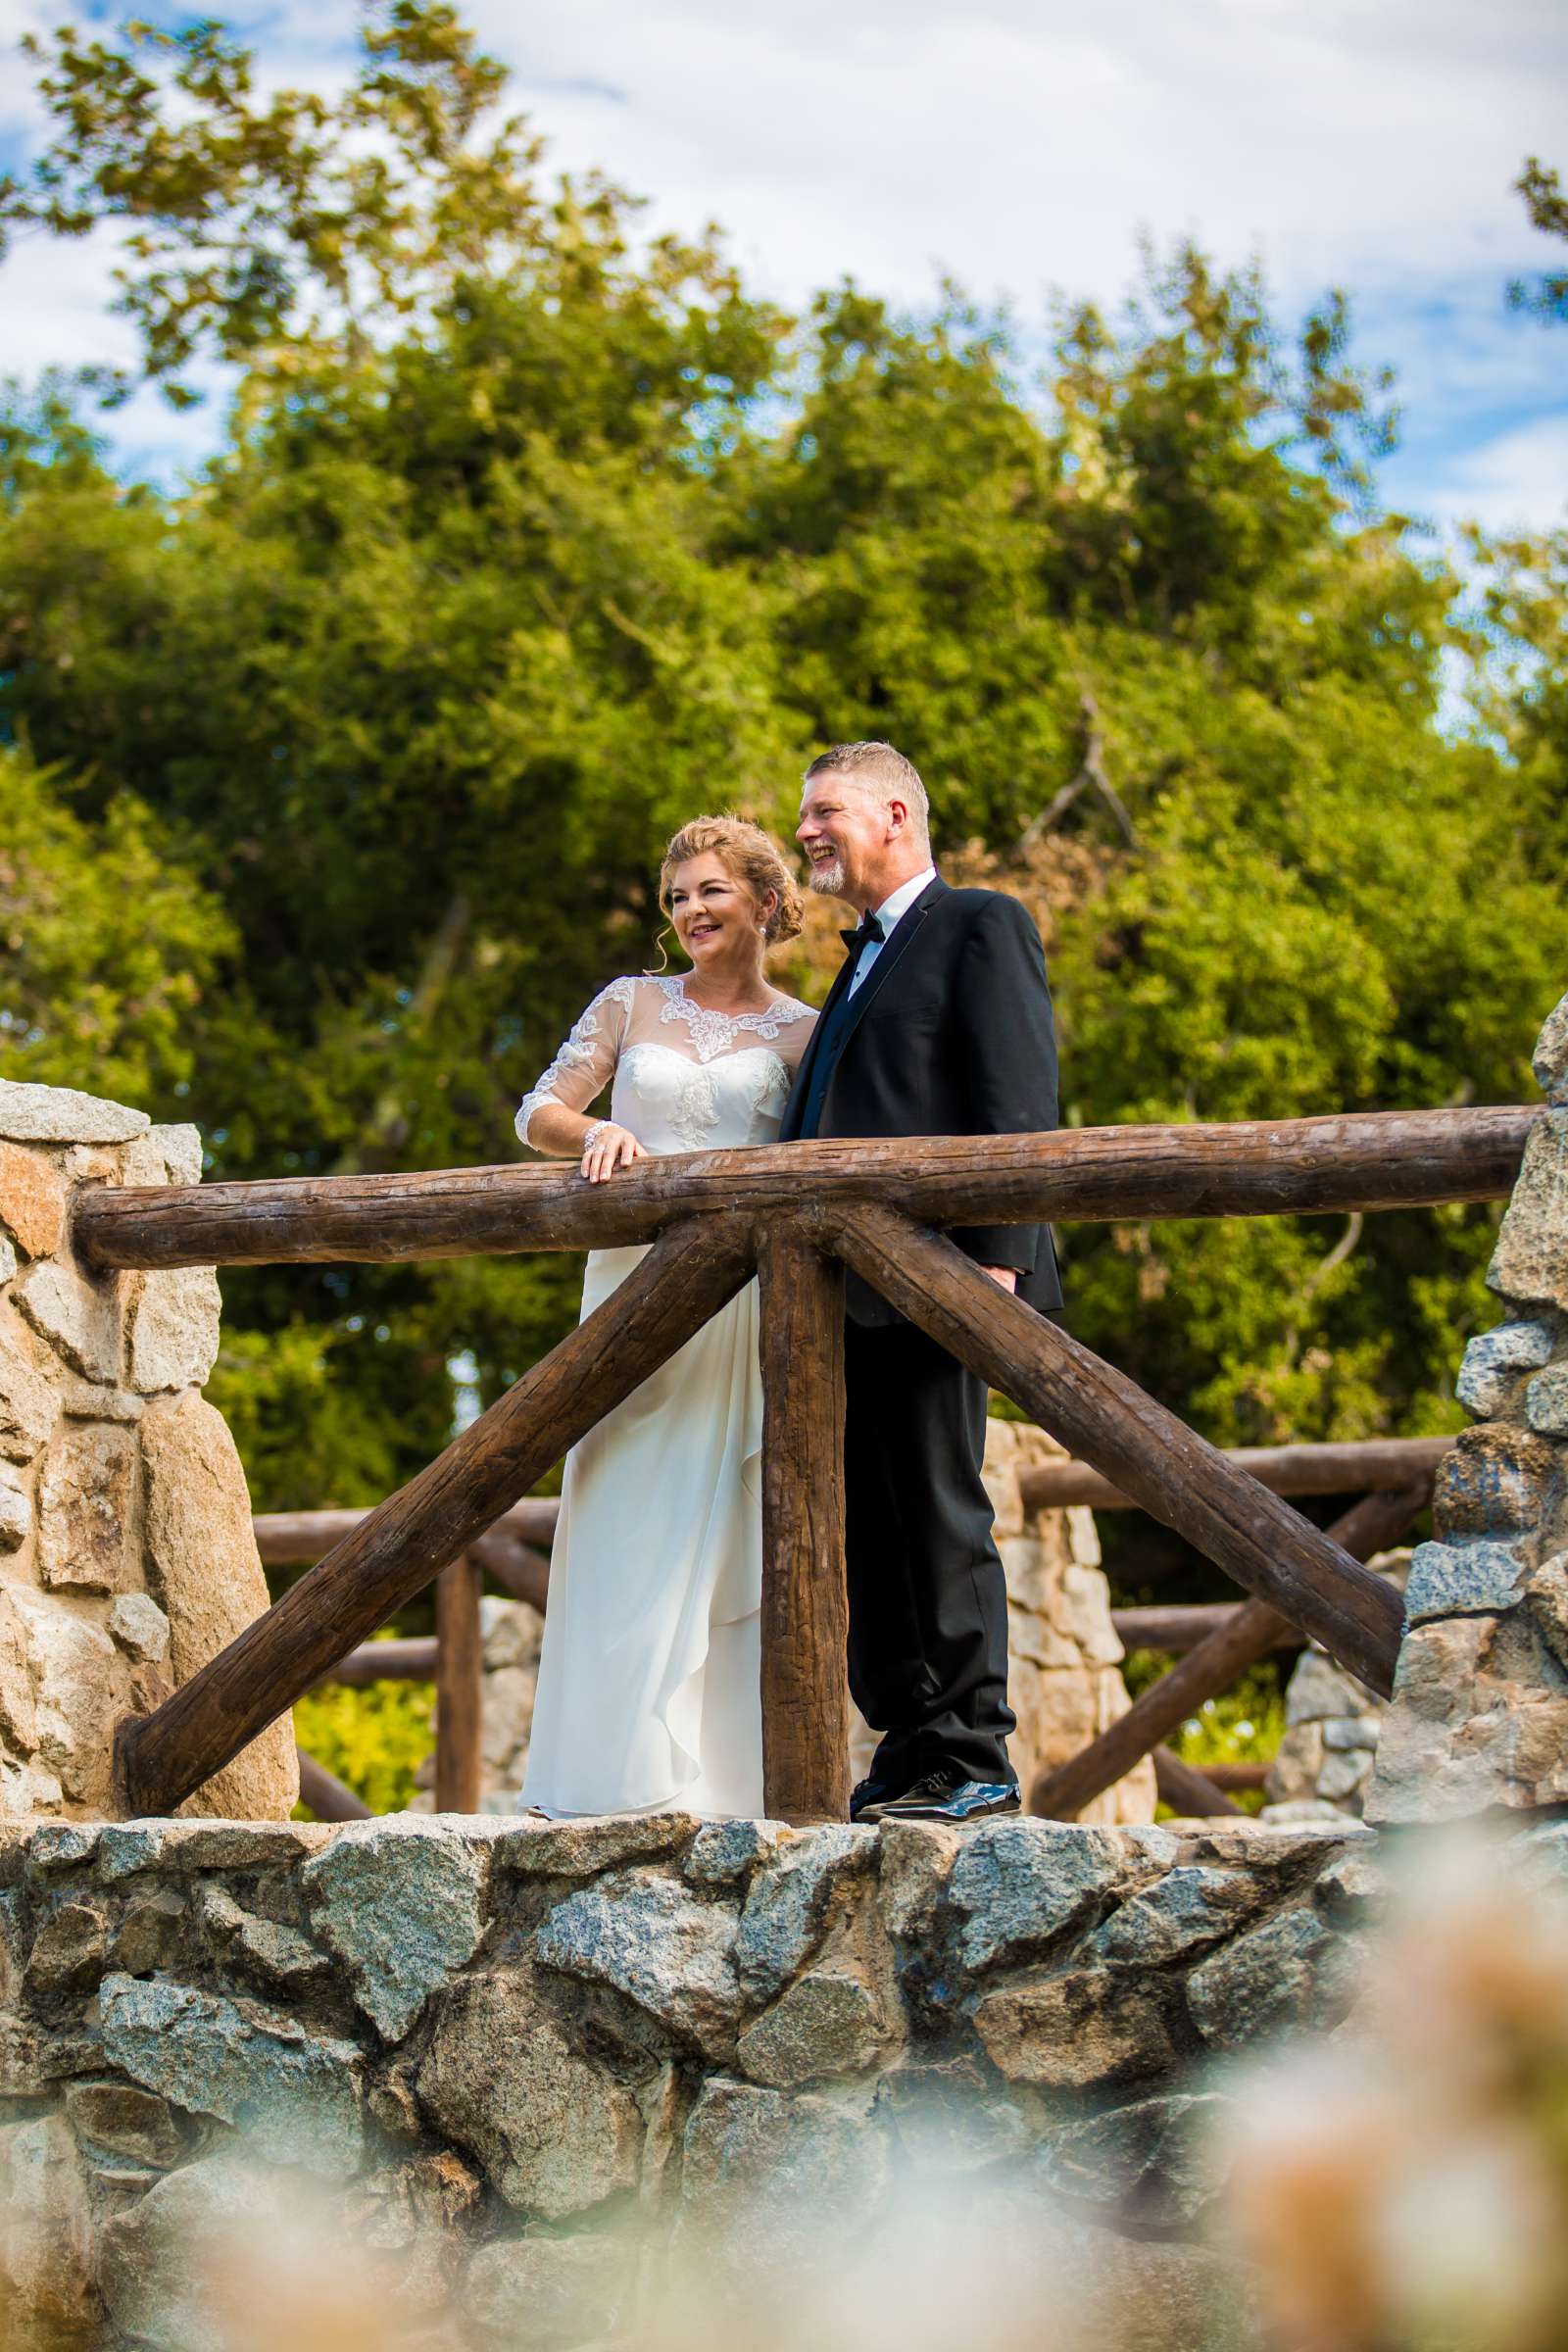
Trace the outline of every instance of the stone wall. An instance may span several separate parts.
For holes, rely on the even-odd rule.
[[[243,1472],[225,1424],[200,1394],[219,1348],[219,1292],[211,1269],[94,1276],[72,1253],[71,1199],[83,1185],[196,1183],[201,1177],[201,1142],[194,1126],[151,1127],[145,1113],[68,1090],[0,1082],[0,1816],[60,1815],[76,1820],[110,1813],[112,1729],[122,1713],[155,1704],[238,1634],[268,1602]],[[190,1799],[189,1811],[252,1818],[286,1817],[298,1793],[291,1724],[284,1718]]]
[[[1266,1781],[1261,1819],[1274,1822],[1363,1818],[1388,1703],[1335,1662],[1315,1643],[1309,1643],[1299,1656],[1285,1690],[1286,1730]],[[1404,1547],[1375,1556],[1366,1564],[1403,1591],[1412,1553]]]
[[[60,2342],[211,2346],[192,2296],[190,2231],[218,2215],[268,2213],[255,2185],[236,2185],[239,2155],[305,2177],[311,2198],[406,2266],[398,2292],[431,2317],[430,2342],[576,2342],[627,2325],[630,2272],[595,2270],[607,2224],[675,2243],[719,2227],[712,2260],[788,2266],[837,2229],[858,2241],[910,2182],[1036,2230],[1048,2206],[1107,2234],[1183,2239],[1198,2230],[1215,2188],[1200,2137],[1223,2096],[1194,2066],[1294,2026],[1331,2024],[1342,2014],[1362,1921],[1380,1884],[1376,1839],[1362,1828],[1092,1829],[1012,1818],[957,1834],[928,1825],[806,1830],[667,1815],[566,1824],[408,1816],[342,1827],[175,1822],[0,1829],[0,2210],[13,2209],[0,2248],[13,2295],[46,2296]],[[558,2333],[528,2306],[564,2278],[588,2281],[607,2306],[595,2328]]]
[[[1009,1694],[1019,1722],[1010,1752],[1025,1788],[1037,1774],[1078,1752],[1130,1704],[1120,1669],[1125,1652],[1113,1629],[1093,1514],[1088,1508],[1026,1510],[1019,1492],[1019,1473],[1064,1453],[1051,1438],[1033,1427],[996,1419],[989,1424],[984,1475],[996,1514],[996,1535],[1007,1581],[1009,1627]],[[510,1812],[523,1782],[544,1620],[529,1604],[486,1596],[483,1602],[483,1810]],[[1155,1807],[1154,1767],[1149,1758],[1085,1809],[1090,1824],[1152,1822]],[[858,1779],[868,1770],[875,1736],[857,1718],[852,1728],[852,1770]],[[420,1766],[416,1810],[431,1809],[434,1757]]]
[[[1549,1107],[1532,1133],[1488,1276],[1505,1310],[1501,1324],[1469,1343],[1458,1379],[1457,1396],[1476,1420],[1444,1462],[1434,1499],[1435,1540],[1415,1548],[1406,1589],[1406,1625],[1366,1818],[1391,1823],[1568,1803],[1568,997],[1545,1021],[1533,1063]]]

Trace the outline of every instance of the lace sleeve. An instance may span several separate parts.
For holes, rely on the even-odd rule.
[[[531,1115],[546,1102],[583,1112],[612,1078],[633,1004],[633,983],[623,977],[612,982],[590,1003],[552,1062],[521,1101],[514,1121],[516,1135],[526,1146]]]

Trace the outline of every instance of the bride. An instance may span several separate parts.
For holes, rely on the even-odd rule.
[[[550,1596],[521,1808],[559,1816],[680,1808],[704,1815],[757,1817],[763,1811],[760,1682],[761,1390],[758,1347],[758,1288],[754,1281],[568,1453],[550,1579]],[[799,933],[803,896],[775,847],[758,827],[737,818],[700,817],[684,826],[667,845],[659,897],[692,967],[687,974],[615,978],[592,1002],[515,1114],[518,1137],[537,1152],[580,1159],[584,1178],[597,1184],[645,1155],[772,1143],[815,1014],[766,983],[764,949]],[[585,1317],[617,1288],[646,1251],[639,1246],[588,1253],[581,1313]],[[610,1116],[585,1115],[610,1084]]]

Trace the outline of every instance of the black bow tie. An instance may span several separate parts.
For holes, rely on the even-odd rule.
[[[870,944],[881,942],[884,937],[882,918],[877,914],[867,914],[857,928],[841,932],[841,938],[852,956],[858,958]]]

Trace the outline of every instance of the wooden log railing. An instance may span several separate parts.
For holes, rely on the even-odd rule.
[[[1337,1543],[1086,1348],[997,1285],[929,1226],[1054,1219],[1315,1213],[1492,1200],[1510,1190],[1536,1110],[1504,1106],[1211,1127],[1074,1130],[1053,1135],[795,1145],[647,1160],[592,1188],[571,1169],[517,1168],[149,1190],[101,1188],[77,1200],[76,1246],[101,1267],[418,1257],[650,1242],[654,1245],[617,1292],[403,1489],[354,1524],[270,1610],[151,1713],[122,1723],[116,1740],[117,1790],[126,1812],[171,1811],[447,1565],[477,1547],[564,1452],[673,1353],[761,1267],[765,1414],[763,1620],[764,1798],[770,1812],[801,1821],[843,1811],[843,1487],[840,1457],[840,1260],[1027,1412],[1114,1488],[1187,1537],[1249,1592],[1311,1637],[1374,1690],[1390,1690],[1402,1614],[1396,1595]]]
[[[1136,1699],[1130,1708],[1076,1756],[1038,1777],[1029,1794],[1029,1810],[1051,1818],[1072,1820],[1091,1799],[1112,1786],[1202,1705],[1225,1690],[1299,1626],[1294,1612],[1253,1597]],[[1365,1496],[1336,1521],[1328,1536],[1347,1557],[1361,1561],[1396,1543],[1427,1499],[1424,1490]],[[1390,1586],[1382,1586],[1396,1611],[1400,1607]],[[1372,1687],[1388,1696],[1388,1688],[1378,1681]]]

